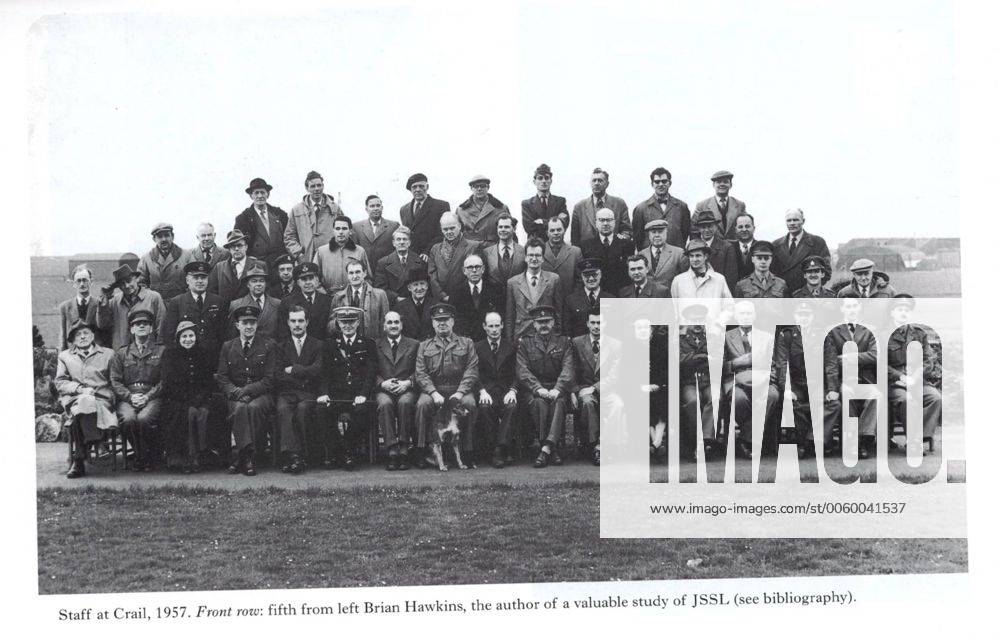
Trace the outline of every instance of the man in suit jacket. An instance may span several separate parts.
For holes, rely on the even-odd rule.
[[[739,281],[748,276],[754,271],[754,267],[750,252],[751,247],[755,241],[755,221],[752,215],[748,213],[743,213],[736,217],[735,235],[736,237],[732,244],[736,252],[738,263],[737,276]]]
[[[127,263],[113,272],[114,282],[112,286],[104,288],[98,301],[97,321],[98,327],[110,336],[110,346],[116,350],[128,345],[131,341],[130,325],[127,319],[129,314],[135,310],[142,309],[150,311],[154,318],[153,324],[156,341],[160,343],[164,340],[162,327],[165,317],[165,304],[160,294],[145,287],[141,273],[133,270]]]
[[[535,170],[533,180],[537,191],[536,195],[522,201],[521,206],[521,217],[526,235],[536,237],[543,241],[547,240],[547,223],[550,218],[557,217],[563,220],[564,227],[569,227],[570,219],[565,198],[551,194],[552,172],[549,166],[543,163]]]
[[[691,215],[687,204],[668,193],[672,182],[672,175],[666,168],[658,167],[651,172],[650,178],[654,193],[651,197],[635,207],[632,216],[632,228],[634,232],[637,247],[641,249],[649,245],[644,229],[647,223],[653,220],[665,219],[668,223],[667,243],[682,249],[690,235],[690,221]]]
[[[602,321],[600,311],[589,314],[587,322],[588,332],[572,339],[575,371],[572,404],[579,407],[582,425],[586,430],[588,443],[592,450],[592,462],[596,465],[600,465],[600,440],[601,416],[600,403],[605,403],[609,424],[619,424],[624,402],[618,394],[610,393],[602,397],[599,389],[600,381],[613,382],[617,379],[617,372],[622,351],[620,341],[610,337],[601,338]]]
[[[712,175],[712,181],[715,192],[713,197],[697,202],[694,213],[695,217],[700,211],[711,211],[718,227],[718,237],[728,239],[735,239],[735,228],[736,218],[747,210],[745,203],[729,195],[732,185],[733,174],[728,171],[719,171]]]
[[[670,298],[670,291],[653,281],[648,275],[649,269],[646,254],[640,253],[629,257],[627,265],[632,283],[622,288],[618,293],[619,298]]]
[[[385,315],[382,337],[377,341],[376,406],[377,419],[388,453],[388,463],[386,469],[390,471],[409,469],[408,451],[414,432],[415,409],[419,391],[415,386],[415,365],[420,342],[402,334],[403,320],[398,312],[390,311]]]
[[[374,195],[369,195],[366,199],[365,208],[369,218],[352,223],[352,232],[355,242],[364,249],[371,264],[375,265],[382,258],[393,252],[393,232],[401,225],[397,222],[383,218],[383,207],[381,199]]]
[[[203,222],[197,228],[197,235],[198,245],[191,249],[190,252],[194,260],[208,263],[211,268],[220,262],[228,260],[230,255],[228,250],[223,247],[219,247],[216,243],[216,233],[212,224],[208,222]]]
[[[288,214],[281,209],[266,203],[272,188],[263,178],[254,178],[246,190],[252,201],[252,205],[240,213],[235,219],[234,228],[243,232],[248,244],[247,254],[268,264],[272,265],[275,259],[286,252],[284,235],[288,221]]]
[[[410,271],[400,292],[401,296],[394,305],[393,310],[398,312],[402,319],[403,335],[420,341],[425,340],[435,335],[430,311],[440,300],[430,292],[430,279],[425,269],[421,264]]]
[[[274,377],[274,386],[281,452],[285,458],[285,464],[280,468],[283,473],[297,474],[305,469],[303,440],[315,441],[308,436],[312,431],[311,425],[322,372],[323,341],[307,334],[308,323],[307,310],[296,304],[289,306],[286,324],[286,336],[277,347],[277,367]]]
[[[279,308],[280,326],[279,335],[282,340],[289,336],[289,327],[287,320],[292,306],[300,306],[305,310],[307,319],[306,332],[311,336],[321,341],[327,339],[327,323],[332,311],[331,297],[327,294],[319,291],[319,269],[317,265],[308,262],[296,266],[294,272],[298,287],[292,295],[282,300]]]
[[[258,262],[244,272],[242,279],[248,290],[247,295],[231,302],[229,310],[230,314],[234,313],[238,308],[246,306],[255,306],[260,312],[256,320],[256,333],[259,337],[267,339],[276,339],[279,333],[281,318],[279,312],[281,301],[277,299],[266,295],[267,270],[262,262]]]
[[[207,291],[209,272],[208,262],[196,261],[186,265],[185,270],[188,291],[177,296],[166,302],[165,315],[163,326],[163,342],[169,344],[180,322],[186,321],[194,323],[197,343],[203,347],[213,361],[217,358],[222,344],[225,340],[228,327],[229,307],[219,296]]]
[[[804,217],[802,209],[790,209],[785,216],[785,222],[789,233],[774,241],[774,263],[772,270],[776,275],[784,279],[790,291],[795,291],[804,286],[805,282],[801,265],[810,256],[819,256],[829,261],[830,257],[830,252],[825,241],[822,237],[808,233],[803,229]]]
[[[152,235],[155,245],[150,251],[141,257],[137,269],[150,289],[160,294],[163,299],[167,300],[183,292],[185,287],[183,270],[185,265],[193,260],[191,254],[174,243],[174,234],[172,225],[168,223],[159,223],[153,228]]]
[[[441,216],[441,230],[444,239],[436,244],[431,248],[428,260],[428,274],[439,290],[446,294],[464,280],[463,271],[463,266],[465,258],[472,253],[481,250],[479,241],[464,239],[461,230],[461,223],[455,215],[450,213],[446,213]]]
[[[248,269],[255,265],[257,261],[246,254],[247,246],[245,237],[240,230],[232,230],[227,235],[227,240],[223,247],[230,251],[230,256],[228,260],[217,263],[212,269],[209,276],[208,288],[209,292],[216,294],[223,300],[224,304],[228,306],[231,301],[246,295],[247,291],[242,275]]]
[[[824,340],[824,396],[827,420],[824,426],[824,444],[827,451],[831,449],[833,432],[842,425],[841,412],[843,405],[842,393],[843,373],[843,361],[841,357],[846,343],[852,341],[857,345],[858,384],[877,385],[878,349],[877,340],[870,330],[860,323],[861,303],[859,298],[853,296],[843,298],[841,305],[843,323],[831,329]],[[867,458],[875,453],[878,402],[872,400],[864,401],[858,420],[859,443],[858,458]],[[844,439],[841,433],[841,447]]]
[[[491,463],[496,468],[501,468],[514,462],[511,446],[511,442],[517,410],[517,398],[515,373],[516,355],[512,341],[504,336],[502,315],[498,312],[493,311],[486,314],[483,324],[483,337],[475,346],[479,360],[478,411],[480,432],[495,443]]]
[[[273,412],[274,404],[270,394],[277,367],[277,350],[274,341],[256,334],[257,320],[261,310],[253,304],[235,308],[233,313],[238,335],[224,344],[220,352],[216,380],[228,403],[228,418],[236,449],[237,456],[228,469],[229,474],[242,473],[249,476],[256,475],[255,460],[258,439],[268,427],[266,417]]]
[[[616,221],[617,235],[624,239],[632,239],[632,228],[629,219],[628,207],[624,200],[606,193],[609,182],[609,173],[600,168],[595,168],[591,177],[591,183],[592,195],[576,204],[573,209],[571,221],[571,245],[580,246],[587,240],[598,235],[596,223],[596,212],[604,207],[610,209],[615,213]]]
[[[529,238],[525,250],[527,271],[508,280],[505,298],[506,306],[505,320],[507,324],[506,329],[508,338],[515,339],[533,331],[533,325],[529,310],[539,305],[552,306],[556,311],[556,318],[561,319],[563,312],[564,298],[557,273],[542,271],[544,244],[535,238]]]
[[[516,220],[507,215],[497,218],[497,226],[498,244],[488,246],[482,250],[486,265],[487,278],[501,287],[505,305],[506,283],[510,278],[524,272],[526,266],[523,246],[517,243],[515,234]]]
[[[550,218],[548,225],[548,241],[546,245],[542,266],[543,270],[559,274],[563,298],[570,294],[579,281],[579,271],[582,254],[580,248],[566,244],[564,240],[565,228],[561,219],[557,218]]]
[[[347,286],[332,295],[332,310],[327,327],[328,334],[332,335],[336,328],[334,313],[338,307],[347,306],[361,309],[361,324],[358,333],[375,341],[381,334],[383,321],[385,313],[389,311],[388,298],[385,291],[371,286],[366,280],[366,272],[363,265],[359,262],[348,263],[347,272]]]
[[[59,351],[70,348],[68,337],[70,329],[81,320],[92,328],[97,328],[98,299],[91,295],[92,273],[85,265],[80,265],[74,271],[72,275],[74,286],[77,292],[74,298],[61,302],[58,308],[60,317],[60,330],[58,344]],[[97,341],[97,344],[103,346],[101,341]]]
[[[656,284],[669,291],[675,277],[686,270],[688,266],[683,250],[666,243],[666,239],[670,224],[664,219],[658,219],[647,223],[644,230],[650,243],[647,247],[641,250],[638,255],[645,256],[648,270],[648,277]]]
[[[601,261],[595,258],[587,258],[581,264],[581,279],[584,287],[576,289],[565,299],[562,324],[562,332],[569,337],[573,338],[587,334],[589,316],[594,313],[600,314],[600,300],[617,298],[613,292],[607,290],[603,285],[603,273]]]
[[[499,216],[503,214],[509,215],[510,211],[506,205],[489,193],[490,179],[478,174],[470,180],[469,185],[472,190],[472,196],[457,207],[455,214],[461,223],[463,236],[471,241],[476,241],[487,245],[497,243],[496,223]]]
[[[707,210],[696,213],[695,220],[695,226],[698,230],[700,237],[708,247],[709,253],[709,263],[713,269],[724,277],[731,292],[735,291],[738,277],[740,259],[737,250],[734,245],[717,234],[718,228],[713,214]]]
[[[736,440],[736,451],[739,456],[748,459],[752,457],[753,448],[752,427],[752,389],[756,387],[768,387],[765,421],[764,451],[773,451],[777,444],[777,434],[770,416],[776,407],[779,394],[777,387],[770,384],[772,377],[771,363],[773,347],[773,335],[752,326],[756,315],[753,301],[743,300],[734,305],[734,316],[738,326],[726,331],[723,367],[723,400],[727,405],[731,397],[735,412]],[[723,416],[729,417],[730,413],[727,409],[719,409]]]
[[[585,241],[581,247],[581,252],[584,259],[598,259],[601,263],[601,281],[604,288],[610,291],[617,291],[629,282],[627,270],[627,258],[635,252],[635,246],[631,240],[618,237],[615,233],[615,214],[609,209],[605,208],[596,212],[598,235]],[[632,227],[638,232],[641,228],[643,237],[645,237],[644,227]]]
[[[290,254],[285,253],[275,259],[271,266],[277,277],[272,279],[272,283],[267,286],[267,295],[278,299],[283,300],[289,297],[297,291],[297,284],[294,275],[295,260]]]
[[[400,218],[402,225],[411,229],[412,250],[426,259],[430,251],[431,247],[442,240],[440,221],[442,214],[450,211],[450,204],[446,201],[435,199],[428,194],[429,183],[425,174],[417,173],[408,178],[406,187],[413,197],[411,201],[400,208]]]
[[[335,219],[346,216],[335,200],[324,192],[325,185],[322,177],[317,171],[311,171],[306,175],[305,184],[308,193],[291,209],[283,238],[286,250],[300,263],[311,261],[315,262],[314,257],[318,249],[327,245],[333,236]]]
[[[484,337],[483,321],[487,313],[494,312],[502,313],[504,309],[502,302],[502,289],[497,285],[483,278],[483,258],[476,253],[465,257],[464,266],[465,281],[454,288],[448,293],[450,302],[456,309],[455,330],[459,335],[463,335],[477,341]]]

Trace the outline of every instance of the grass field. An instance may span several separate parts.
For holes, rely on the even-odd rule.
[[[349,489],[258,489],[238,491],[169,487],[119,491],[107,489],[45,489],[38,491],[39,593],[71,593],[573,581],[961,572],[967,569],[967,545],[965,539],[849,539],[601,540],[598,533],[598,484],[590,481],[516,486],[498,483],[475,487],[419,488],[354,487]],[[696,570],[685,565],[693,557],[704,560]]]

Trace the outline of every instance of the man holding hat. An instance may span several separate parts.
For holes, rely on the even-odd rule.
[[[489,193],[490,179],[482,175],[476,175],[468,182],[472,192],[472,196],[458,206],[455,213],[461,224],[464,237],[472,241],[477,241],[488,245],[497,243],[496,223],[499,215],[510,212],[507,206]]]
[[[279,336],[283,339],[289,336],[289,327],[287,323],[290,307],[301,306],[305,311],[307,323],[306,333],[310,336],[322,341],[327,338],[327,324],[332,307],[331,298],[328,294],[319,291],[319,268],[315,263],[307,262],[294,266],[293,275],[297,283],[296,290],[288,297],[282,300],[279,309]]]
[[[528,408],[536,430],[539,452],[534,464],[536,468],[563,464],[557,449],[562,440],[565,418],[567,397],[571,392],[574,379],[574,365],[571,341],[568,337],[554,333],[556,310],[550,305],[537,305],[530,310],[535,333],[521,337],[517,347],[516,371],[521,391],[520,403]]]
[[[789,209],[785,215],[785,221],[788,233],[774,241],[774,263],[772,270],[776,275],[785,279],[790,291],[796,291],[804,285],[804,278],[801,264],[810,256],[817,255],[829,261],[830,252],[825,241],[822,237],[808,233],[803,229],[804,215],[802,209]]]
[[[869,298],[891,298],[896,296],[897,292],[889,283],[889,278],[887,274],[874,270],[875,263],[868,258],[861,258],[854,261],[849,268],[853,277],[851,283],[838,291],[837,297],[842,298],[848,297]]]
[[[160,391],[161,363],[164,347],[154,343],[152,337],[154,316],[149,310],[135,309],[128,313],[128,320],[133,340],[130,344],[117,350],[111,364],[111,382],[117,402],[118,419],[123,431],[135,444],[136,453],[135,468],[139,471],[156,463],[160,458],[162,447],[159,436],[158,421],[160,410]]]
[[[152,235],[155,245],[147,254],[143,255],[138,264],[138,270],[151,290],[156,291],[165,301],[185,291],[183,267],[189,262],[194,260],[190,253],[174,243],[174,235],[173,226],[168,223],[158,223],[152,230]]]
[[[650,179],[654,192],[650,198],[636,206],[632,215],[632,227],[637,237],[637,245],[640,249],[648,246],[649,242],[643,231],[647,223],[654,220],[666,220],[669,224],[666,242],[681,249],[688,239],[690,232],[691,215],[687,204],[671,195],[669,189],[672,183],[672,176],[669,170],[659,166],[651,172]]]
[[[638,253],[646,257],[649,280],[669,291],[675,277],[687,268],[687,262],[684,257],[684,250],[667,243],[667,239],[670,230],[668,221],[664,219],[655,219],[645,224],[644,231],[649,244]]]
[[[334,222],[337,217],[346,217],[337,202],[324,192],[324,179],[317,171],[311,171],[306,175],[305,186],[308,192],[301,201],[293,206],[290,212],[288,222],[284,230],[284,243],[288,253],[300,264],[308,261],[312,261],[317,250],[329,243],[334,233]]]
[[[547,240],[547,223],[550,218],[555,217],[562,219],[565,229],[570,225],[570,219],[565,198],[551,194],[552,170],[548,165],[543,163],[535,169],[533,179],[536,189],[536,195],[528,199],[523,200],[521,204],[521,218],[526,233],[543,241]]]
[[[253,179],[245,190],[253,203],[236,217],[234,227],[243,233],[248,243],[248,255],[263,261],[271,266],[277,257],[285,252],[284,234],[289,219],[288,214],[281,209],[267,203],[272,187],[262,177]]]
[[[406,183],[406,189],[412,193],[412,200],[400,208],[400,222],[411,230],[412,250],[426,261],[432,246],[442,240],[440,225],[440,220],[443,213],[450,211],[450,204],[446,201],[433,198],[428,194],[429,184],[427,176],[422,173],[417,173],[410,176]]]
[[[284,300],[297,291],[297,286],[294,274],[295,260],[288,254],[282,254],[272,262],[272,267],[278,278],[267,287],[267,295],[280,300]]]
[[[632,229],[627,205],[623,199],[607,194],[607,188],[609,184],[609,173],[599,167],[592,170],[591,181],[592,195],[577,203],[574,207],[571,218],[571,245],[580,246],[587,240],[598,235],[596,220],[596,212],[604,208],[610,209],[615,213],[616,221],[617,235],[624,239],[632,239]]]
[[[231,316],[237,329],[238,335],[224,344],[220,353],[216,379],[228,403],[228,418],[236,447],[236,457],[228,469],[229,474],[242,473],[249,476],[256,475],[255,464],[255,455],[269,426],[267,416],[273,414],[274,404],[270,394],[277,369],[277,353],[274,341],[259,335],[257,331],[257,321],[261,313],[260,308],[253,304],[234,307]]]
[[[602,284],[607,291],[617,292],[630,281],[627,272],[627,258],[635,253],[635,246],[631,240],[626,238],[620,238],[615,232],[616,217],[612,210],[604,208],[595,213],[598,235],[583,242],[580,248],[584,259],[598,259],[602,265]]]
[[[268,273],[265,265],[262,261],[258,261],[243,272],[242,280],[248,289],[248,294],[230,303],[229,312],[233,313],[237,309],[248,305],[256,307],[259,312],[255,322],[255,332],[258,337],[264,339],[272,339],[277,337],[281,320],[279,313],[281,301],[265,294]]]
[[[752,260],[754,264],[754,272],[738,282],[735,291],[735,298],[782,298],[787,297],[788,289],[783,279],[772,274],[770,270],[774,251],[771,242],[758,240],[754,243],[750,250]]]
[[[179,295],[167,302],[162,334],[167,339],[175,334],[177,326],[184,321],[192,322],[198,344],[202,345],[213,363],[217,357],[225,336],[227,327],[228,305],[217,295],[207,291],[210,270],[208,262],[194,261],[185,266],[187,292]]]
[[[695,218],[701,211],[710,211],[717,224],[719,238],[735,239],[735,228],[736,218],[747,210],[745,203],[729,195],[732,185],[733,173],[723,170],[714,173],[711,178],[715,193],[713,197],[708,198],[697,203],[694,213]]]
[[[381,198],[376,195],[368,195],[365,201],[367,219],[354,222],[352,226],[352,235],[358,245],[364,249],[370,262],[374,266],[380,260],[394,251],[394,231],[401,226],[397,221],[387,220],[383,217],[383,206]]]
[[[148,311],[153,315],[153,335],[158,341],[163,334],[162,327],[165,317],[165,307],[163,299],[160,294],[145,287],[140,272],[134,270],[126,263],[113,272],[114,281],[110,287],[103,289],[98,304],[97,320],[99,328],[111,331],[111,347],[116,350],[128,345],[131,340],[130,325],[127,318],[131,311],[140,309]]]
[[[695,227],[710,251],[708,259],[713,270],[724,276],[731,292],[735,291],[738,280],[739,266],[739,256],[738,251],[734,244],[718,235],[718,228],[713,214],[709,211],[700,211],[695,216]]]
[[[461,426],[463,450],[471,455],[475,445],[474,426],[476,422],[476,400],[474,394],[479,381],[478,356],[472,339],[454,334],[455,308],[446,302],[433,305],[431,312],[435,336],[420,343],[415,368],[415,381],[421,392],[416,405],[417,449],[425,449],[430,440],[430,432],[436,412],[451,398],[461,403],[469,412]]]
[[[906,424],[906,409],[908,401],[917,401],[917,377],[907,375],[907,348],[912,341],[921,345],[922,361],[921,369],[923,418],[922,427],[922,438],[932,452],[934,448],[933,438],[935,430],[942,424],[941,361],[941,344],[939,336],[925,325],[910,323],[910,317],[915,305],[915,299],[908,294],[897,294],[891,301],[890,312],[894,328],[888,340],[887,355],[890,414],[890,442],[896,428]]]
[[[242,231],[237,229],[229,232],[224,247],[231,254],[227,260],[217,263],[212,269],[209,276],[208,289],[211,293],[217,294],[227,307],[231,301],[246,295],[247,290],[242,276],[247,269],[255,264],[257,260],[247,255],[247,243],[246,238]]]
[[[591,314],[600,312],[600,301],[617,297],[602,286],[603,280],[602,262],[595,258],[587,258],[581,262],[581,271],[582,289],[578,288],[566,298],[564,303],[562,329],[564,333],[572,338],[588,334],[588,319]]]
[[[829,264],[825,258],[814,255],[807,258],[802,263],[802,269],[804,276],[804,285],[792,293],[792,298],[834,298],[837,294],[825,286],[831,276],[831,270]]]

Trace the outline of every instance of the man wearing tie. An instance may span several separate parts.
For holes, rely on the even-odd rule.
[[[665,219],[669,224],[666,243],[683,249],[690,233],[691,215],[687,204],[668,193],[672,182],[672,175],[666,168],[658,167],[651,172],[650,178],[654,193],[650,198],[635,207],[633,212],[632,225],[636,238],[638,248],[644,248],[650,244],[644,233],[645,225],[652,220]]]
[[[366,280],[366,269],[363,263],[356,261],[350,261],[347,265],[347,286],[332,295],[332,305],[334,309],[345,306],[361,309],[361,324],[358,330],[360,334],[373,340],[377,339],[381,335],[383,315],[389,310],[388,298],[385,291],[371,286]],[[332,312],[328,324],[328,334],[332,335],[336,328],[336,314]]]
[[[333,236],[335,221],[339,218],[347,219],[350,227],[350,221],[335,200],[324,192],[325,186],[323,178],[317,171],[311,171],[306,175],[305,186],[308,192],[300,201],[292,207],[283,238],[286,249],[299,263],[313,261],[318,249],[327,245]]]
[[[319,393],[319,384],[321,375],[323,342],[307,333],[309,322],[306,309],[294,303],[288,310],[286,338],[277,346],[277,367],[274,377],[274,383],[281,452],[286,460],[280,471],[297,475],[305,469],[304,454],[304,442],[307,438],[313,442],[317,440],[308,436],[312,430],[312,418],[315,408],[315,400]]]
[[[417,253],[411,250],[411,230],[405,226],[399,226],[392,233],[393,251],[381,258],[375,265],[373,276],[373,285],[386,291],[391,304],[395,304],[397,297],[404,294],[399,292],[405,285],[410,270],[418,267],[426,269],[425,264]]]
[[[509,215],[502,215],[497,218],[497,229],[498,243],[487,247],[483,251],[487,272],[488,279],[501,287],[503,303],[506,304],[505,294],[507,281],[511,278],[524,272],[526,267],[524,246],[517,243],[515,233],[517,221]]]
[[[368,219],[355,222],[352,226],[353,238],[365,251],[371,264],[376,265],[379,260],[393,252],[393,232],[401,225],[397,222],[383,218],[383,206],[382,201],[377,195],[370,195],[366,198],[365,205]]]
[[[627,272],[627,258],[635,252],[635,247],[631,240],[618,237],[615,233],[615,213],[609,209],[604,208],[596,212],[595,216],[597,224],[598,235],[585,241],[581,246],[581,252],[584,259],[598,259],[602,265],[602,284],[608,291],[617,292],[630,281]],[[643,229],[643,237],[645,237],[644,227],[632,227],[636,229]]]
[[[213,363],[218,354],[226,335],[229,306],[219,295],[208,292],[209,266],[207,262],[195,261],[185,265],[185,274],[188,291],[167,301],[162,336],[171,336],[175,334],[176,328],[183,321],[194,322],[197,344],[202,345]]]
[[[70,348],[68,337],[69,331],[78,321],[82,321],[92,327],[97,327],[98,299],[91,295],[92,273],[86,265],[79,265],[72,274],[73,284],[77,293],[74,297],[59,304],[60,324],[59,350]],[[101,344],[104,342],[99,340],[97,344]]]
[[[831,276],[831,270],[827,261],[820,256],[810,256],[801,264],[805,280],[804,286],[793,292],[791,298],[834,298],[838,295],[830,289],[824,286]]]
[[[735,226],[736,218],[746,211],[746,204],[730,195],[734,175],[728,171],[717,171],[711,178],[715,192],[714,196],[701,201],[696,205],[694,213],[695,217],[700,211],[711,211],[719,229],[717,234],[720,238],[735,239]],[[692,237],[701,237],[696,233],[692,233]]]
[[[617,297],[603,286],[603,272],[601,260],[594,258],[585,258],[581,264],[581,278],[583,287],[577,289],[565,299],[562,327],[563,333],[572,338],[588,334],[588,319],[591,314],[600,313],[600,301]]]
[[[277,274],[277,278],[267,289],[267,294],[272,297],[283,300],[289,297],[297,291],[296,281],[294,275],[295,260],[288,254],[283,254],[273,261],[272,267]]]
[[[804,285],[804,277],[801,266],[804,261],[810,256],[817,255],[829,260],[830,252],[825,241],[822,237],[808,233],[803,229],[804,217],[802,209],[789,209],[785,215],[785,221],[788,233],[774,241],[774,265],[771,270],[778,276],[784,279],[790,291],[796,291]]]
[[[280,333],[283,338],[287,338],[290,325],[287,324],[290,309],[294,306],[300,306],[305,310],[307,322],[305,326],[307,334],[321,341],[327,338],[327,323],[331,309],[331,298],[328,294],[318,291],[319,285],[319,267],[310,261],[296,266],[293,273],[298,285],[297,290],[290,296],[281,301],[279,312],[282,328]]]
[[[391,311],[386,313],[383,325],[383,335],[376,343],[378,365],[375,382],[376,394],[376,410],[380,431],[387,449],[388,459],[386,470],[391,471],[409,469],[408,454],[414,432],[415,410],[419,390],[415,388],[415,370],[419,341],[402,334],[403,322],[399,312]]]
[[[507,283],[506,296],[506,312],[504,316],[508,324],[506,329],[508,337],[512,339],[518,338],[534,330],[530,310],[537,305],[546,305],[556,309],[556,317],[561,320],[564,302],[558,274],[542,271],[544,244],[536,238],[529,238],[525,249],[526,269],[524,273],[510,278]]]
[[[245,190],[252,200],[252,204],[235,218],[234,228],[243,232],[248,244],[247,252],[249,256],[260,259],[270,266],[277,257],[286,252],[283,236],[288,222],[288,214],[281,209],[267,203],[272,187],[263,178],[254,178]]]
[[[424,340],[433,336],[434,331],[430,311],[440,300],[430,292],[430,279],[422,263],[410,271],[404,283],[405,288],[400,290],[400,296],[392,309],[398,312],[402,318],[404,335],[419,340]]]
[[[484,337],[475,346],[478,355],[479,377],[478,399],[480,428],[486,439],[495,442],[491,464],[498,469],[514,463],[511,443],[517,406],[515,371],[515,351],[511,341],[503,336],[503,320],[499,312],[486,313],[483,323]]]
[[[671,296],[669,291],[648,277],[648,266],[646,254],[640,253],[629,257],[627,262],[628,272],[632,283],[622,288],[619,292],[619,298],[667,298]]]
[[[209,264],[211,268],[220,262],[223,262],[229,259],[229,251],[223,247],[219,247],[216,243],[216,233],[212,224],[207,222],[203,222],[197,228],[197,235],[198,245],[189,251],[195,260],[205,262]]]
[[[735,226],[735,234],[736,238],[733,244],[737,254],[738,262],[737,277],[739,281],[748,276],[753,272],[754,268],[750,253],[750,248],[753,244],[755,240],[755,221],[752,215],[748,213],[743,213],[736,217]]]
[[[449,292],[449,301],[456,309],[455,332],[476,341],[484,337],[483,319],[488,312],[499,312],[503,311],[502,298],[502,291],[498,285],[483,278],[483,260],[479,255],[473,254],[466,257],[464,263],[465,281]]]
[[[736,442],[736,452],[738,456],[748,459],[752,458],[753,449],[752,426],[752,391],[754,386],[767,386],[767,414],[775,407],[779,396],[778,387],[772,383],[771,359],[773,339],[771,334],[753,327],[756,314],[752,301],[744,300],[734,305],[734,316],[738,326],[726,331],[723,367],[723,399],[727,407],[731,397],[737,431]],[[765,452],[774,451],[777,445],[777,434],[769,415],[765,415],[763,445]],[[719,408],[724,417],[730,416],[728,408]]]
[[[588,333],[574,338],[572,342],[575,368],[575,379],[571,401],[574,409],[579,408],[582,425],[586,431],[588,444],[591,448],[591,459],[594,465],[600,465],[601,402],[605,402],[609,424],[619,425],[620,421],[620,413],[624,406],[621,397],[616,394],[606,394],[602,400],[599,387],[602,379],[607,383],[613,383],[617,378],[619,362],[621,355],[621,342],[614,338],[605,336],[603,350],[601,337],[602,319],[599,309],[589,315],[587,321]]]
[[[400,220],[403,225],[409,227],[411,231],[412,249],[426,262],[432,246],[442,240],[440,220],[443,213],[450,211],[450,204],[446,201],[435,199],[428,194],[429,184],[427,176],[422,173],[417,173],[410,176],[406,183],[406,189],[412,193],[412,200],[400,208]]]
[[[707,246],[709,251],[709,263],[714,271],[720,274],[725,278],[730,291],[735,291],[738,280],[739,262],[738,251],[734,245],[717,234],[718,230],[714,216],[710,211],[700,211],[695,216],[695,225],[701,238]]]
[[[230,303],[230,313],[234,313],[239,307],[252,306],[257,308],[259,312],[255,322],[255,332],[258,337],[266,339],[273,339],[277,337],[279,332],[281,319],[279,315],[280,300],[266,295],[265,291],[268,273],[263,262],[257,262],[244,271],[242,279],[248,291],[247,295]]]
[[[898,293],[888,282],[888,276],[880,272],[874,272],[875,263],[867,258],[861,258],[853,262],[849,269],[852,273],[852,282],[838,291],[837,297],[842,298],[852,297],[863,298],[892,298]]]
[[[569,227],[570,219],[565,198],[551,194],[552,172],[549,166],[543,163],[535,170],[533,180],[537,191],[536,195],[528,199],[523,200],[521,204],[521,216],[526,234],[531,237],[536,237],[543,241],[547,240],[547,223],[550,218],[555,217],[562,219],[565,227]]]
[[[860,323],[861,302],[857,295],[846,294],[841,304],[843,323],[836,326],[828,332],[824,341],[824,378],[825,408],[824,443],[826,452],[831,452],[834,432],[843,425],[842,410],[846,405],[842,397],[844,345],[848,342],[854,342],[857,349],[857,383],[865,385],[873,385],[878,383],[878,345],[875,337],[869,329]],[[861,401],[861,411],[857,418],[859,434],[858,441],[858,458],[865,459],[875,454],[878,404],[875,400]],[[827,464],[841,465],[839,458],[827,459]],[[845,437],[841,430],[840,443],[842,449]]]
[[[592,195],[576,204],[573,210],[571,221],[571,244],[579,247],[588,239],[597,236],[596,212],[603,208],[609,208],[615,213],[616,221],[617,235],[624,239],[632,239],[632,230],[627,205],[623,199],[606,193],[609,182],[609,176],[608,172],[598,167],[593,170],[591,177],[591,183]]]
[[[212,293],[217,294],[227,307],[231,301],[246,295],[247,291],[242,276],[246,269],[256,263],[255,259],[247,256],[247,243],[243,232],[239,230],[233,230],[228,233],[226,243],[222,246],[230,252],[229,259],[218,263],[211,270],[208,282],[208,290]]]
[[[669,233],[669,224],[666,219],[657,219],[647,222],[644,230],[649,242],[647,247],[638,252],[646,257],[648,268],[648,276],[653,282],[669,291],[675,277],[687,268],[683,250],[667,243],[666,239]]]
[[[783,298],[788,297],[788,289],[784,280],[772,274],[770,269],[774,251],[772,244],[766,241],[756,241],[750,251],[755,268],[753,273],[738,282],[734,290],[734,298]]]
[[[581,248],[566,244],[564,240],[565,226],[560,218],[550,218],[548,222],[548,241],[544,249],[543,270],[556,273],[559,275],[563,298],[570,294],[578,281],[579,267],[582,257]]]

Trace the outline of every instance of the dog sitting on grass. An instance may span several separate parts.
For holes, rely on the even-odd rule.
[[[459,469],[465,470],[469,468],[462,460],[460,451],[461,437],[460,423],[465,422],[470,412],[468,408],[462,404],[459,398],[449,398],[447,402],[438,409],[434,419],[432,433],[433,440],[431,446],[435,461],[440,471],[448,471],[448,467],[444,461],[442,445],[447,439],[453,449],[456,462]]]

